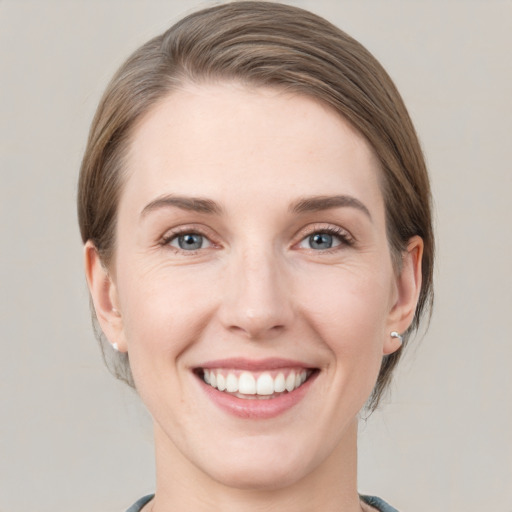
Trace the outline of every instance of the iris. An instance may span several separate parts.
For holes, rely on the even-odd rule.
[[[180,249],[187,250],[195,250],[200,249],[203,245],[203,236],[198,234],[188,233],[189,234],[180,235],[177,239]]]
[[[315,233],[309,237],[309,244],[312,249],[328,249],[332,248],[333,244],[333,236],[327,233]]]

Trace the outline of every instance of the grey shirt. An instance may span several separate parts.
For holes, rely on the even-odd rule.
[[[377,497],[370,496],[366,496],[362,495],[361,497],[362,501],[373,507],[380,512],[400,512],[388,504],[383,500]],[[152,499],[154,495],[147,495],[140,499],[129,508],[126,512],[138,512]]]

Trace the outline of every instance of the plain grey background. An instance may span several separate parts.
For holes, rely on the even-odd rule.
[[[382,495],[403,512],[512,511],[512,335],[512,240],[511,217],[512,167],[512,1],[305,0],[290,2],[323,15],[366,45],[386,67],[402,93],[419,132],[428,159],[435,197],[438,250],[435,311],[428,333],[412,346],[397,375],[388,403],[361,426],[360,457],[360,491]],[[105,370],[91,329],[75,208],[76,176],[93,112],[106,82],[131,51],[190,11],[209,2],[140,0],[65,1],[0,0],[0,236],[1,342],[0,375],[0,512],[121,511],[143,493],[151,491],[154,477],[150,422],[135,394],[116,382]]]

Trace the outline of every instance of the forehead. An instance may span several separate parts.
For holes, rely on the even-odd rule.
[[[338,113],[309,97],[269,88],[250,88],[237,84],[225,83],[213,85],[190,85],[170,93],[141,118],[133,130],[127,158],[127,179],[122,197],[132,194],[149,201],[156,193],[176,193],[196,196],[218,194],[217,199],[229,198],[229,193],[240,196],[242,191],[249,190],[254,194],[262,193],[275,195],[277,199],[298,194],[318,195],[331,193],[333,188],[342,188],[343,193],[378,196],[369,199],[380,200],[379,164],[368,142]]]

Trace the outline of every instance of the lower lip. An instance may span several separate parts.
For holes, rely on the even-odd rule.
[[[284,413],[299,403],[307,393],[318,373],[314,372],[300,387],[291,392],[285,392],[275,398],[263,399],[242,399],[225,392],[220,391],[205,383],[200,376],[198,378],[207,396],[219,407],[226,412],[237,417],[247,419],[268,419],[276,417]]]

